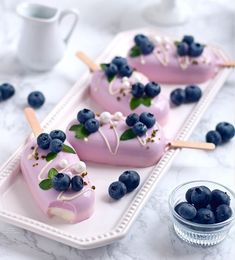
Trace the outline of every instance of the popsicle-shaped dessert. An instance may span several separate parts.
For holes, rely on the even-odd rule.
[[[27,117],[35,133],[36,137],[29,141],[21,156],[21,169],[25,180],[37,204],[45,214],[50,217],[55,216],[71,223],[76,223],[84,220],[88,218],[93,214],[95,199],[95,188],[90,182],[87,176],[87,172],[85,163],[80,161],[76,153],[69,143],[67,142],[65,133],[59,130],[53,130],[50,134],[42,133],[40,126],[37,122],[33,110],[26,107],[25,112]]]
[[[157,36],[146,36],[142,34],[139,34],[134,37],[134,46],[132,46],[128,53],[128,61],[131,66],[149,78],[149,80],[155,81],[159,83],[174,84],[196,84],[205,82],[214,77],[222,68],[235,66],[235,62],[228,62],[227,58],[221,50],[212,46],[203,44],[196,42],[193,36],[185,35],[180,42],[175,42],[167,37]]]
[[[144,112],[139,115],[134,112],[126,117],[120,112],[112,114],[105,112],[95,115],[95,113],[88,109],[83,109],[78,112],[77,119],[72,120],[67,127],[66,133],[68,140],[74,148],[81,159],[88,161],[113,165],[118,165],[136,167],[145,167],[153,165],[158,162],[166,150],[170,148],[175,148],[184,147],[204,149],[214,149],[215,145],[206,143],[197,143],[178,141],[175,142],[167,140],[161,127],[156,120],[153,114],[148,112]]]
[[[103,109],[114,113],[118,111],[122,112],[125,116],[133,112],[137,113],[141,113],[145,111],[149,112],[155,115],[159,123],[162,125],[167,122],[169,111],[169,100],[162,94],[160,85],[154,82],[150,82],[144,75],[136,71],[130,66],[128,64],[126,59],[121,57],[114,57],[110,64],[101,64],[100,67],[93,63],[84,53],[78,52],[77,55],[81,60],[87,64],[92,71],[92,75],[90,87],[90,92],[91,96]]]

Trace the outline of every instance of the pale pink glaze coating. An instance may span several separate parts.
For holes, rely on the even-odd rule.
[[[124,141],[120,141],[116,154],[112,154],[109,150],[107,145],[99,132],[94,133],[89,136],[87,141],[80,139],[75,138],[75,133],[69,130],[72,125],[78,124],[78,120],[73,120],[68,126],[66,133],[67,137],[69,141],[76,151],[78,155],[82,160],[119,166],[141,167],[145,167],[153,165],[158,162],[164,153],[167,142],[164,135],[163,130],[157,124],[146,132],[149,136],[154,129],[158,129],[155,139],[155,142],[149,142],[145,145],[141,145],[137,138],[132,139]],[[117,138],[113,129],[110,128],[110,124],[106,124],[100,127],[100,128],[107,138],[109,142],[113,152],[117,146]],[[118,139],[123,132],[129,128],[126,124],[124,120],[121,120],[117,122],[117,126],[115,128],[118,134]]]
[[[220,68],[219,66],[225,62],[220,55],[216,53],[216,50],[210,47],[206,46],[203,51],[202,55],[197,58],[188,58],[191,63],[187,68],[183,69],[181,67],[178,60],[179,58],[176,51],[176,46],[170,48],[163,51],[169,56],[169,63],[164,66],[155,55],[154,52],[156,52],[159,50],[162,52],[162,48],[156,46],[153,53],[148,55],[144,55],[136,57],[128,57],[128,63],[132,66],[138,71],[142,73],[150,79],[150,80],[165,84],[199,84],[207,81],[215,76],[218,72]],[[143,58],[144,63],[140,62]]]
[[[39,181],[38,176],[41,169],[47,164],[49,165],[46,168],[42,177],[43,179],[47,178],[48,170],[55,167],[58,171],[62,168],[59,166],[59,162],[63,159],[67,160],[68,164],[75,164],[79,162],[79,160],[76,154],[66,153],[62,152],[58,153],[56,158],[49,162],[41,158],[42,155],[45,155],[50,151],[38,149],[39,155],[39,160],[37,160],[33,157],[32,159],[28,159],[29,155],[33,153],[31,147],[36,145],[35,140],[31,140],[27,145],[21,156],[21,169],[25,180],[34,198],[38,205],[45,214],[51,217],[54,215],[54,210],[58,211],[57,217],[63,218],[62,214],[68,215],[69,213],[69,217],[65,220],[71,223],[76,223],[84,220],[90,217],[93,213],[94,209],[95,197],[95,193],[93,189],[91,189],[91,185],[88,178],[84,176],[84,180],[88,183],[83,189],[80,193],[81,195],[75,199],[69,200],[59,200],[57,199],[60,192],[58,192],[52,188],[49,190],[42,190],[39,186]],[[79,193],[68,191],[62,194],[66,196],[71,196]],[[32,165],[38,162],[38,165],[34,167]],[[70,173],[71,175],[71,170],[65,173]]]
[[[122,112],[126,116],[134,112],[139,114],[143,112],[149,112],[155,115],[158,122],[163,126],[167,121],[169,113],[169,100],[165,96],[160,93],[157,97],[153,98],[151,106],[149,107],[142,105],[131,111],[129,103],[132,97],[130,90],[126,91],[125,97],[121,94],[117,94],[113,95],[110,94],[109,89],[110,84],[111,84],[114,91],[118,89],[122,86],[122,78],[118,78],[114,79],[111,83],[109,83],[103,71],[98,71],[93,73],[91,83],[90,89],[90,93],[92,97],[103,109],[108,111],[112,113],[118,111]],[[138,74],[140,81],[144,84],[148,83],[148,79],[139,73],[135,72],[133,73]],[[134,83],[134,82],[139,81],[134,79],[134,75],[129,80]],[[122,99],[118,100],[118,98],[119,97]]]

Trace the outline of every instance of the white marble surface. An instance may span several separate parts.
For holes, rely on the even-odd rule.
[[[172,188],[179,184],[188,180],[203,178],[218,181],[234,189],[235,151],[233,141],[217,149],[212,153],[208,153],[197,151],[190,152],[182,151],[168,172],[161,180],[157,188],[149,201],[138,217],[135,223],[126,237],[120,241],[106,247],[85,251],[80,251],[7,224],[0,222],[0,260],[16,260],[36,259],[51,260],[84,259],[121,259],[125,260],[134,259],[202,259],[227,260],[234,259],[235,253],[235,228],[232,229],[227,239],[220,245],[206,249],[192,247],[180,241],[173,232],[168,215],[167,197]],[[46,104],[38,112],[40,119],[44,118],[85,70],[84,66],[75,59],[73,54],[76,49],[84,50],[94,57],[100,53],[115,34],[120,31],[149,25],[142,17],[143,7],[156,2],[154,1],[107,1],[103,0],[89,1],[68,0],[64,1],[38,1],[62,7],[77,7],[81,13],[81,20],[70,42],[64,59],[50,72],[42,74],[32,73],[22,69],[15,56],[15,50],[20,28],[20,19],[13,13],[18,0],[1,0],[0,5],[0,82],[12,82],[16,87],[16,94],[11,100],[0,104],[0,163],[3,163],[25,138],[30,131],[23,117],[22,109],[26,103],[26,96],[32,90],[40,90],[45,93],[47,100]],[[221,45],[235,59],[234,45],[235,41],[234,4],[233,0],[196,1],[188,0],[193,9],[193,14],[189,23],[179,27],[161,28],[167,32],[173,32],[177,34],[191,33],[206,42],[215,42]],[[219,121],[226,120],[234,123],[235,74],[233,73],[217,96],[197,127],[194,132],[192,138],[199,139]]]

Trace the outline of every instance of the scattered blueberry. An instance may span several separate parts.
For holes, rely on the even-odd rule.
[[[192,203],[191,198],[192,193],[195,188],[196,187],[191,187],[193,188],[188,189],[185,195],[185,199],[186,197],[187,202],[191,204]]]
[[[135,171],[131,170],[127,171],[126,171],[121,174],[119,178],[119,181],[125,184],[126,188],[127,188],[127,192],[132,192],[133,190],[137,188],[140,182],[140,178],[139,174]]]
[[[198,57],[203,53],[204,47],[204,46],[199,43],[192,43],[189,47],[188,55],[191,57]]]
[[[170,95],[171,102],[176,106],[178,106],[184,103],[185,101],[185,90],[181,89],[182,88],[178,88],[174,90],[173,90]]]
[[[148,42],[149,40],[145,35],[141,34],[137,34],[134,38],[134,41],[137,46],[139,46],[144,42]]]
[[[133,68],[129,65],[127,64],[125,64],[121,66],[118,73],[119,73],[119,76],[124,77],[129,77],[131,76],[133,72]]]
[[[156,120],[153,114],[148,112],[145,112],[141,113],[139,120],[141,122],[148,128],[154,127],[152,126],[155,124]]]
[[[144,93],[145,89],[145,86],[141,83],[139,82],[134,84],[133,83],[131,92],[133,96],[133,97],[138,98],[142,97]]]
[[[135,113],[131,113],[133,114],[128,115],[126,119],[126,124],[131,127],[136,123],[139,121],[139,115]]]
[[[79,111],[77,115],[77,120],[82,124],[84,124],[88,119],[95,118],[95,116],[94,112],[93,112],[90,110],[85,108],[85,109]]]
[[[160,94],[161,90],[161,89],[160,85],[154,82],[149,82],[149,83],[145,85],[145,92],[146,96],[153,98],[158,95]]]
[[[190,35],[185,35],[182,40],[182,42],[184,42],[188,44],[189,45],[191,45],[194,41],[194,37]]]
[[[136,135],[140,137],[144,135],[147,131],[147,129],[146,125],[141,122],[137,122],[133,127],[132,130],[134,133]]]
[[[118,72],[118,68],[115,64],[111,63],[110,64],[106,64],[105,75],[108,77],[112,77],[116,76]]]
[[[206,208],[200,208],[197,212],[197,214],[195,218],[195,219],[191,220],[194,222],[202,224],[214,224],[215,222],[215,217],[213,211],[210,210]]]
[[[51,138],[49,134],[45,133],[41,133],[37,138],[37,143],[39,147],[40,148],[44,150],[48,149],[50,145],[51,141]]]
[[[127,192],[127,188],[126,188],[125,184],[119,181],[118,181],[111,183],[108,190],[110,197],[116,200],[118,200],[122,198]]]
[[[210,203],[211,199],[211,193],[210,189],[204,186],[198,186],[200,187],[195,187],[192,192],[191,197],[191,202],[196,208],[200,208],[205,207]]]
[[[154,44],[152,42],[148,41],[144,42],[142,42],[140,46],[141,53],[145,55],[147,55],[153,52],[154,48]]]
[[[223,204],[217,207],[215,212],[216,220],[217,223],[222,222],[228,219],[232,216],[232,212],[231,208],[227,205],[225,204]]]
[[[120,67],[127,64],[127,59],[119,56],[117,56],[113,58],[111,62],[112,63],[116,65],[119,70],[120,68]]]
[[[58,152],[62,151],[63,147],[63,142],[59,139],[52,139],[50,143],[50,148],[51,152],[56,153],[60,153]]]
[[[55,190],[60,192],[65,191],[67,191],[69,189],[70,183],[70,177],[66,174],[62,173],[58,173],[57,175],[52,178],[52,186]]]
[[[206,135],[206,142],[212,143],[216,145],[216,146],[222,143],[222,138],[219,132],[214,130],[209,131]]]
[[[202,95],[202,91],[201,91],[200,87],[199,87],[195,85],[190,85],[185,88],[185,102],[187,103],[196,102],[200,99]]]
[[[94,118],[90,118],[92,119],[88,119],[85,123],[84,125],[86,130],[90,133],[94,133],[98,131],[100,125],[98,120]]]
[[[38,91],[34,91],[30,93],[28,97],[28,102],[29,106],[30,106],[35,109],[37,109],[41,107],[44,103],[45,102],[45,98],[42,92]]]
[[[82,177],[80,176],[74,176],[71,180],[71,186],[72,190],[78,192],[82,190],[84,185],[84,182]]]
[[[187,44],[184,42],[180,42],[177,46],[177,54],[180,56],[184,56],[188,55],[189,48]]]
[[[229,195],[225,192],[222,191],[218,189],[216,189],[211,192],[211,205],[213,208],[217,208],[219,205],[224,204],[228,205],[229,207],[230,203],[230,199]]]
[[[178,214],[185,219],[190,220],[191,220],[196,217],[197,212],[196,208],[192,205],[186,202],[184,202],[179,204],[174,208],[176,209]]]
[[[14,95],[15,91],[14,87],[10,84],[9,83],[5,83],[1,85],[0,86],[0,101],[4,101],[8,99]]]
[[[217,123],[216,129],[220,134],[222,138],[222,141],[225,142],[229,141],[230,139],[234,137],[235,133],[235,130],[233,125],[227,122],[222,122],[218,124]]]
[[[66,135],[63,131],[59,130],[54,130],[50,132],[50,135],[51,139],[58,139],[62,141],[63,142],[65,141],[66,137]]]

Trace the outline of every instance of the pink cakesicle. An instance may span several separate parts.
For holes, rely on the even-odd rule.
[[[44,150],[38,147],[36,137],[28,142],[21,156],[21,169],[25,180],[37,204],[43,212],[45,214],[50,217],[55,216],[70,223],[77,223],[89,218],[94,213],[95,195],[95,187],[91,184],[87,174],[86,166],[84,162],[82,162],[72,148],[66,151],[62,151],[58,153],[50,158],[50,150],[48,149]],[[71,178],[77,175],[82,177],[85,185],[79,192],[76,192],[71,189],[61,192],[57,191],[52,187],[44,188],[41,187],[42,181],[51,179],[48,174],[50,170],[56,171],[56,172],[68,174]],[[34,117],[29,124],[37,120],[33,113],[32,109],[26,107],[25,111],[27,117],[33,115]],[[41,131],[38,124],[38,131],[33,131],[38,135]],[[67,148],[70,147],[70,143],[66,142]],[[48,186],[44,182],[44,186]]]
[[[224,53],[219,49],[208,45],[205,46],[203,52],[199,57],[179,56],[177,53],[177,48],[175,43],[170,39],[166,37],[162,37],[158,36],[154,37],[152,36],[148,38],[153,42],[155,46],[153,52],[147,55],[143,55],[143,54],[133,57],[130,56],[130,51],[128,54],[128,63],[138,71],[142,73],[149,78],[149,80],[155,81],[161,84],[198,84],[203,83],[216,76],[219,71],[224,67],[231,67],[235,64],[226,64],[226,57]]]

